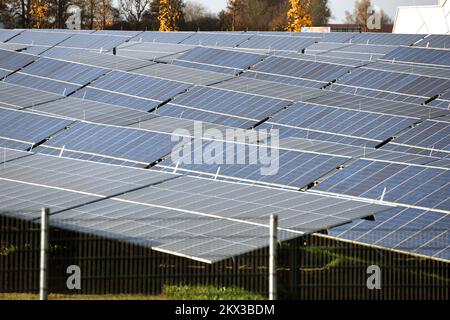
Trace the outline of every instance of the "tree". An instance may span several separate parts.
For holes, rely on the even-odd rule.
[[[143,17],[145,13],[150,7],[150,0],[120,0],[120,10],[126,21],[134,25],[136,29],[140,27]]]
[[[160,0],[159,15],[158,14],[159,26],[159,31],[167,32],[172,31],[180,31],[180,22],[182,15],[183,5],[184,7],[183,1],[177,0]]]
[[[221,30],[258,30],[262,31],[269,30],[283,30],[286,26],[286,12],[288,11],[290,4],[289,0],[229,0],[228,3],[227,8],[221,11],[218,16],[221,24]]]
[[[368,31],[367,22],[369,17],[368,10],[371,6],[371,0],[356,0],[354,8],[353,13],[351,13],[348,11],[345,12],[346,18],[346,22],[351,24],[355,24],[359,26],[360,27],[362,31]]]
[[[100,0],[96,3],[98,4],[97,11],[98,19],[100,23],[100,28],[104,30],[109,23],[109,21],[112,23],[113,17],[112,5],[111,0]]]
[[[185,20],[186,22],[190,22],[198,20],[205,16],[209,13],[206,7],[202,4],[198,2],[194,1],[186,1],[184,7],[184,14]]]
[[[352,14],[348,11],[345,12],[346,17],[345,19],[346,23],[356,24],[360,27],[362,31],[366,32],[369,31],[367,24],[369,18],[370,10],[368,10],[372,7],[371,0],[356,0],[354,9]],[[388,24],[392,24],[392,20],[382,9],[379,13],[381,21],[381,25]]]
[[[310,1],[306,0],[290,0],[291,7],[287,14],[288,20],[288,24],[286,30],[289,31],[300,32],[302,27],[308,26],[312,26],[312,19],[310,13]]]
[[[310,13],[312,21],[313,26],[323,26],[327,25],[329,20],[331,16],[331,11],[328,5],[328,0],[311,0],[310,9]]]
[[[203,4],[193,1],[186,1],[184,7],[184,21],[183,30],[190,31],[195,31],[199,30],[206,31],[215,31],[220,30],[220,21],[218,17],[214,14],[208,11],[208,10]]]
[[[31,27],[39,29],[43,24],[48,10],[47,6],[43,0],[32,0],[31,3],[29,14],[30,17],[32,21]]]

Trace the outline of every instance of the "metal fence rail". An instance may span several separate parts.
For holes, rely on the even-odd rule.
[[[198,297],[197,287],[217,288],[216,298],[228,288],[237,293],[235,297],[269,298],[269,283],[270,249],[265,248],[210,264],[168,254],[130,242],[126,239],[116,240],[103,236],[77,232],[55,227],[49,227],[48,266],[48,293],[95,295],[162,295],[170,299],[172,292],[186,288],[183,298]],[[450,279],[448,263],[339,241],[320,235],[310,235],[279,243],[277,247],[276,274],[277,299],[330,300],[360,299],[364,300],[381,299],[425,299],[448,300]],[[17,219],[3,214],[0,219],[0,294],[13,293],[31,293],[38,297],[39,287],[41,225],[38,221]],[[379,266],[381,273],[381,289],[369,289],[367,283],[370,276],[367,271],[371,265]],[[81,289],[72,288],[67,285],[74,273],[70,266],[79,267]],[[212,297],[207,292],[203,297]],[[269,238],[269,232],[263,237]]]

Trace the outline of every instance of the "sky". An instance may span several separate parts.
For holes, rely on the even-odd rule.
[[[437,4],[439,0],[372,0],[373,5],[382,9],[390,16],[393,18],[395,17],[396,9],[399,6],[420,5],[424,5]],[[344,19],[345,15],[345,11],[352,11],[354,6],[355,0],[329,0],[329,4],[332,11],[333,17],[330,22],[333,23],[342,23]],[[227,0],[190,0],[193,1],[202,3],[205,5],[213,12],[218,12],[222,9],[225,8]]]

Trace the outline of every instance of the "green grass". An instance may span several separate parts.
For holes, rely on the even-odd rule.
[[[219,288],[211,286],[165,286],[161,295],[114,295],[110,294],[104,295],[87,295],[75,294],[71,295],[67,294],[49,294],[49,300],[262,300],[266,298],[263,296],[251,293],[239,288],[233,287],[224,288]],[[26,293],[0,293],[0,300],[38,300],[38,294]]]
[[[225,287],[203,286],[184,286],[165,286],[162,294],[172,299],[181,300],[262,300],[266,299],[264,296],[252,293],[237,287]]]

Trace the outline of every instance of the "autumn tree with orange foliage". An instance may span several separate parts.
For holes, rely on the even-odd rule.
[[[183,3],[178,0],[160,0],[159,15],[158,14],[159,27],[159,31],[167,32],[174,31],[179,31],[179,25]]]
[[[310,0],[290,0],[291,7],[287,14],[288,22],[286,29],[286,31],[301,32],[301,28],[304,27],[312,26],[312,19],[310,13]]]
[[[32,20],[32,27],[35,28],[40,29],[43,24],[45,20],[48,9],[48,6],[46,5],[44,0],[32,0],[30,4],[30,10],[29,12],[30,20]]]

